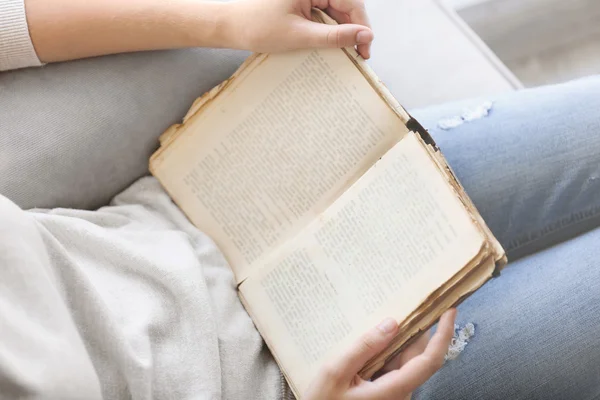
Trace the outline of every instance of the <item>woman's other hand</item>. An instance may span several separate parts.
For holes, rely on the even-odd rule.
[[[306,399],[311,400],[396,400],[410,398],[411,393],[426,381],[442,367],[446,353],[454,332],[454,322],[456,315],[456,310],[448,310],[441,318],[436,332],[427,342],[427,335],[423,335],[420,339],[410,346],[397,358],[388,364],[385,374],[373,381],[365,381],[357,374],[370,359],[385,349],[398,332],[398,326],[395,320],[389,318],[367,333],[341,356],[325,365],[310,386]]]

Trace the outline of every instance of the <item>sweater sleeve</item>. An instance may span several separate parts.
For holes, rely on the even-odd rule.
[[[42,65],[35,51],[29,32],[26,16],[24,0],[0,0],[0,71],[12,69],[22,68]]]

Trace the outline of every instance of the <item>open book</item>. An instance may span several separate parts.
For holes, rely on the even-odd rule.
[[[189,219],[217,243],[233,270],[241,300],[276,359],[296,396],[301,398],[321,363],[337,354],[385,317],[396,317],[401,327],[392,345],[368,363],[360,374],[368,379],[412,339],[430,327],[446,309],[456,305],[500,271],[506,262],[505,254],[459,184],[430,136],[394,99],[354,49],[328,49],[252,55],[231,78],[196,100],[182,123],[171,127],[161,137],[161,147],[151,158],[150,169]],[[332,22],[322,13],[314,14],[322,22]]]

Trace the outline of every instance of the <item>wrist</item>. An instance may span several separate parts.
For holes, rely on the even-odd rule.
[[[191,10],[182,10],[186,15],[190,17],[189,26],[190,31],[193,32],[193,46],[198,47],[227,48],[239,49],[243,48],[239,33],[240,29],[240,24],[237,17],[239,5],[237,1],[226,2],[214,1],[193,0],[189,4],[195,9]]]

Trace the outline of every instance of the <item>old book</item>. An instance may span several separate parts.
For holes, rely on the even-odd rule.
[[[402,328],[390,347],[366,364],[360,375],[369,378],[410,341],[433,324],[447,308],[453,307],[499,272],[506,262],[505,254],[453,174],[431,137],[396,101],[354,49],[302,50],[279,54],[255,54],[248,59],[231,78],[196,100],[181,124],[173,126],[161,136],[161,147],[151,158],[150,169],[193,224],[212,237],[226,257],[234,273],[241,300],[273,354],[297,397],[301,398],[321,363],[337,354],[386,316],[395,317]],[[315,19],[332,23],[323,13],[315,12]]]

